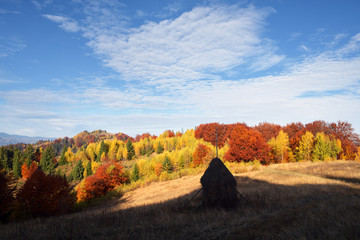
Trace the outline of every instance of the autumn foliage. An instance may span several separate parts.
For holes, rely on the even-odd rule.
[[[254,129],[261,133],[261,134],[264,138],[267,143],[271,138],[272,138],[277,136],[281,129],[282,129],[280,125],[275,124],[271,123],[265,122],[263,123],[261,123],[256,126],[255,127]]]
[[[193,154],[193,166],[196,167],[204,163],[204,161],[206,157],[211,150],[209,147],[203,144],[198,144],[198,145],[195,150]]]
[[[74,198],[71,193],[71,189],[67,181],[63,177],[59,176],[51,175],[47,175],[39,168],[38,167],[34,173],[31,176],[25,183],[19,191],[16,196],[17,201],[22,210],[26,211],[26,216],[36,217],[43,216],[49,216],[60,215],[66,213],[70,211],[72,207],[74,202]]]
[[[163,169],[163,168],[162,164],[158,162],[158,163],[155,164],[154,169],[155,174],[159,177]]]
[[[30,165],[29,168],[26,164],[26,163],[23,164],[21,169],[21,173],[24,179],[29,179],[36,170],[38,167],[37,163],[33,161]]]
[[[216,143],[216,132],[217,134],[217,143],[219,148],[223,147],[228,137],[229,137],[230,131],[231,126],[230,125],[215,123],[210,123],[206,124],[202,124],[197,127],[195,131],[195,137],[198,139],[202,138],[206,141],[212,143],[215,147]]]
[[[225,155],[225,160],[232,162],[247,162],[251,161],[258,160],[263,164],[269,164],[269,147],[265,141],[262,135],[257,131],[253,129],[243,125],[237,125],[232,131],[229,140],[229,151]]]
[[[85,178],[84,182],[79,185],[77,192],[77,198],[79,202],[83,201],[87,201],[95,197],[99,197],[105,195],[109,191],[113,189],[117,186],[120,185],[126,181],[126,178],[123,173],[123,167],[120,163],[113,161],[107,161],[106,163],[100,166],[97,170],[95,174]]]

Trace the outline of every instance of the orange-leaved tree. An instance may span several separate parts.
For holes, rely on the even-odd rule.
[[[159,177],[160,176],[163,169],[163,167],[161,163],[159,162],[155,164],[154,169],[155,174]]]
[[[242,124],[237,124],[239,125],[235,126],[230,135],[229,142],[229,148],[228,152],[224,156],[225,160],[233,162],[240,162],[242,161],[247,162],[255,160],[259,160],[263,164],[269,164],[269,147],[265,141],[264,137],[257,131]]]
[[[34,161],[32,161],[29,167],[28,167],[26,163],[23,164],[21,168],[21,173],[24,179],[29,179],[34,172],[35,172],[38,167],[37,163]]]
[[[230,125],[215,123],[209,123],[207,124],[202,124],[197,127],[195,131],[195,137],[198,139],[202,138],[206,141],[212,143],[215,147],[216,143],[216,139],[217,139],[217,143],[220,148],[223,147],[229,135],[228,130],[230,127]]]
[[[115,161],[110,161],[108,160],[96,170],[96,173],[84,179],[84,180],[79,186],[77,192],[77,198],[79,202],[83,201],[87,201],[95,197],[99,197],[105,195],[109,191],[113,189],[117,186],[122,184],[127,180],[124,175],[123,166],[119,163]]]
[[[203,144],[198,144],[193,154],[193,166],[196,167],[204,163],[204,161],[206,157],[211,151],[211,149],[207,146]]]

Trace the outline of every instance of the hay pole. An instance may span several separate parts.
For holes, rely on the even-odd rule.
[[[217,128],[217,126],[215,130],[216,130],[215,132],[216,136],[216,158],[218,158],[218,145],[217,132]]]
[[[238,195],[240,195],[240,197],[244,199],[247,204],[251,205],[247,199],[248,198],[246,198],[237,190]]]
[[[187,202],[183,205],[184,206],[180,208],[180,211],[182,211],[195,197],[204,189],[200,188],[196,194],[189,200],[187,200]]]

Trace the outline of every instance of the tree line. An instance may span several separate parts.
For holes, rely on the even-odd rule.
[[[300,123],[291,123],[284,126],[265,122],[252,127],[244,123],[226,124],[214,123],[202,124],[194,129],[187,130],[185,133],[168,130],[158,136],[145,133],[132,138],[125,134],[112,134],[99,130],[90,133],[85,131],[72,138],[65,138],[33,145],[29,144],[21,150],[17,145],[4,146],[0,148],[0,167],[1,171],[0,186],[1,197],[0,202],[5,206],[0,214],[3,221],[11,219],[24,219],[28,217],[57,215],[70,211],[75,202],[87,202],[93,198],[102,196],[114,189],[154,181],[173,179],[188,174],[200,173],[206,165],[216,154],[215,146],[217,141],[219,157],[227,163],[259,162],[266,165],[273,163],[303,161],[321,161],[341,159],[350,160],[359,159],[360,151],[360,144],[359,135],[355,133],[350,123],[346,122],[328,123],[324,121],[316,121],[304,125]],[[32,201],[30,197],[40,194],[37,201]],[[61,200],[51,200],[52,204],[47,201],[55,197]],[[56,195],[54,191],[61,193],[61,197]],[[36,192],[31,192],[35,189],[43,189]],[[11,188],[17,182],[17,188]]]

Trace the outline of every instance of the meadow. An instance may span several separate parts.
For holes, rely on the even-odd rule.
[[[186,176],[173,180],[161,182],[154,182],[142,187],[109,197],[97,204],[93,204],[83,211],[58,217],[40,218],[0,226],[1,238],[6,239],[360,239],[360,163],[353,161],[332,161],[330,162],[305,162],[277,164],[255,168],[248,167],[246,172],[234,174],[236,178],[238,191],[247,199],[248,203],[240,199],[238,208],[234,210],[212,209],[204,209],[199,206],[201,202],[201,194],[197,195],[185,208],[181,209],[184,205],[201,187],[199,180],[202,174]]]

